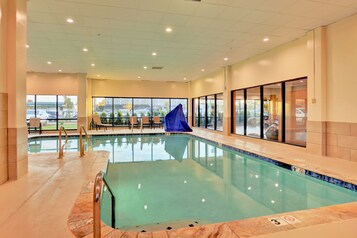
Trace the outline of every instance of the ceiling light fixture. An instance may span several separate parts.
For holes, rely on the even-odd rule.
[[[97,76],[98,77],[100,77],[99,73]]]
[[[164,30],[167,32],[172,32],[172,28],[168,27]]]
[[[140,76],[136,77],[139,79],[142,77]]]
[[[226,61],[229,59],[227,57],[223,59]]]
[[[185,78],[184,76],[183,80],[187,80],[186,76]]]
[[[268,42],[270,39],[267,37],[266,36],[263,40],[263,42]]]
[[[85,52],[88,52],[88,49],[87,48],[83,48],[84,53]]]
[[[29,48],[29,45],[26,45],[26,48]]]
[[[152,52],[152,55],[155,56],[158,54],[156,52]]]
[[[67,21],[69,23],[74,23],[74,20],[71,18],[67,18],[66,22]]]
[[[206,71],[204,70],[206,69],[201,69],[202,72]]]
[[[96,65],[93,63],[90,65],[93,67]]]
[[[62,72],[61,68],[60,70],[59,68],[58,72]]]
[[[50,65],[53,63],[49,61],[46,63]]]
[[[143,69],[147,69],[147,66],[143,66]]]

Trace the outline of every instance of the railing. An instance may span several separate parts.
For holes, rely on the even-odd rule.
[[[100,238],[101,236],[101,223],[100,206],[102,194],[103,184],[103,182],[106,187],[111,195],[112,210],[111,217],[111,225],[114,229],[115,227],[115,199],[114,195],[112,191],[108,185],[104,177],[104,172],[101,171],[97,173],[94,183],[93,202],[93,220],[94,218],[93,225],[93,237],[96,238]]]
[[[64,154],[64,148],[68,141],[68,135],[65,128],[62,126],[61,125],[59,132],[59,155],[58,159],[62,159]],[[65,134],[65,142],[62,146],[62,130]]]
[[[85,140],[87,144],[88,142],[88,135],[83,125],[81,125],[80,130],[80,139],[79,137],[80,141],[80,157],[83,157],[85,154],[85,149],[82,136],[83,136],[83,130],[85,134]]]

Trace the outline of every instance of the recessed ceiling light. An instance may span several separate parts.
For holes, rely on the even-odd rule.
[[[97,76],[98,77],[100,77],[99,73]]]
[[[270,39],[267,37],[266,36],[263,40],[264,42],[268,42]]]
[[[53,63],[50,61],[48,61],[47,64],[51,65]]]
[[[143,66],[144,69],[147,69],[147,66]]]
[[[186,76],[185,78],[184,76],[183,80],[187,80]]]
[[[62,72],[61,68],[60,70],[59,68],[58,72]]]
[[[202,72],[206,71],[204,70],[206,69],[201,69]]]
[[[68,18],[65,20],[69,23],[74,23],[74,20],[72,18]]]
[[[139,79],[142,77],[140,76],[136,77]]]
[[[90,65],[93,67],[96,65],[93,63]]]
[[[168,27],[164,30],[167,32],[172,32],[172,28]]]
[[[223,59],[226,61],[229,59],[227,57]]]
[[[152,55],[155,56],[158,54],[156,52],[152,52]]]
[[[29,45],[26,45],[26,48],[29,48]]]
[[[88,49],[87,48],[83,48],[84,53],[85,52],[88,52]]]

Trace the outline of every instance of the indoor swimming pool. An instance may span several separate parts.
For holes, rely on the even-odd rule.
[[[292,171],[294,167],[246,152],[234,150],[220,144],[199,138],[195,136],[175,134],[167,136],[162,134],[159,135],[93,136],[88,144],[88,149],[93,151],[106,150],[110,152],[110,162],[107,170],[106,179],[114,194],[116,200],[115,215],[116,219],[115,227],[124,230],[159,230],[229,221],[312,208],[357,201],[357,194],[355,185],[347,185],[342,181],[316,174],[310,171],[298,172]],[[57,151],[56,138],[38,138],[29,140],[29,153]],[[111,225],[111,215],[112,211],[109,192],[105,189],[103,196],[102,209],[102,219],[106,224]],[[69,138],[70,144],[67,150],[78,150],[78,138]]]

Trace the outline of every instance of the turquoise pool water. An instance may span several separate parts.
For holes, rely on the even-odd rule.
[[[106,178],[116,197],[116,228],[127,230],[137,230],[143,228],[169,226],[174,228],[191,224],[204,224],[235,220],[259,216],[319,207],[348,202],[357,201],[357,192],[352,191],[326,182],[279,167],[275,165],[235,151],[217,146],[213,143],[184,135],[174,135],[168,136],[158,135],[156,136],[105,136],[92,137],[88,146],[90,150],[107,150],[111,152],[110,162],[107,173]],[[32,145],[37,144],[36,151],[56,151],[56,138],[35,140],[29,142],[29,153],[35,152]],[[109,192],[104,190],[102,208],[102,220],[111,225],[111,205]],[[76,138],[70,138],[72,141],[68,150],[78,150],[78,142]]]

